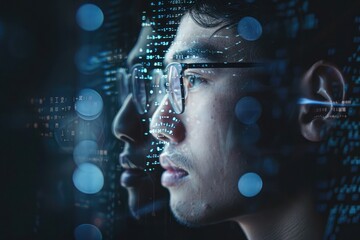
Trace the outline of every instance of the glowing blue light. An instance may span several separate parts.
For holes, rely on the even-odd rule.
[[[298,104],[305,105],[309,104],[313,105],[311,104],[322,105],[326,105],[330,106],[334,104],[330,103],[332,102],[320,101],[304,98],[300,98],[298,101]]]
[[[95,158],[97,157],[98,145],[95,141],[91,140],[83,140],[76,145],[73,152],[73,157],[76,164],[79,165],[82,163],[91,161]]]
[[[348,103],[340,103],[324,101],[319,101],[306,98],[301,98],[299,99],[298,100],[298,104],[301,105],[315,105],[332,106],[340,106],[338,107],[344,106],[359,107],[360,105],[360,104]]]
[[[79,117],[85,120],[93,120],[100,116],[101,113],[103,109],[103,102],[102,98],[99,93],[98,94],[95,90],[89,89],[84,89],[79,92],[77,99],[75,103],[75,109]]]
[[[237,103],[235,109],[235,113],[239,121],[243,123],[248,125],[256,123],[256,122],[259,118],[261,114],[262,110],[260,103],[254,98],[252,97],[242,97]]]
[[[250,41],[254,41],[258,39],[259,39],[262,34],[262,27],[259,21],[253,17],[243,17],[239,22],[237,28],[239,35],[246,40]]]
[[[253,197],[257,195],[261,191],[263,184],[262,180],[258,174],[251,172],[247,173],[245,173],[245,174],[241,176],[238,182],[238,188],[241,194],[246,197]]]
[[[78,24],[83,30],[88,31],[92,31],[96,30],[101,27],[102,24],[104,20],[104,16],[102,11],[99,7],[94,4],[85,4],[81,6],[80,6],[76,14],[76,19]]]
[[[102,189],[104,182],[104,177],[102,172],[96,165],[89,163],[83,163],[78,166],[78,168],[74,171],[73,176],[73,183],[76,188],[81,192],[88,194],[94,194],[98,192]]]
[[[75,63],[78,69],[81,73],[88,74],[92,74],[97,71],[100,67],[101,66],[101,62],[97,55],[99,54],[100,48],[98,45],[83,45],[77,52],[75,55]]]
[[[100,240],[102,239],[102,235],[100,231],[96,226],[89,224],[82,224],[78,226],[77,226],[75,230],[74,231],[75,239],[78,240]]]

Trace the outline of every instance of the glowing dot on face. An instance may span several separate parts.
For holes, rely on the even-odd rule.
[[[77,226],[74,231],[75,239],[78,240],[100,240],[102,239],[102,235],[100,231],[96,226],[89,224],[82,224],[78,226]]]
[[[235,113],[239,121],[243,123],[248,125],[256,123],[256,122],[259,118],[261,114],[262,110],[260,103],[254,98],[252,97],[242,97],[237,103],[235,109]]]
[[[94,4],[84,4],[78,8],[76,15],[76,19],[78,24],[83,30],[88,31],[92,31],[96,30],[102,26],[104,19],[104,15],[102,11],[99,7]]]
[[[97,157],[98,145],[95,141],[91,140],[83,140],[76,145],[73,152],[73,157],[76,164],[79,165],[82,163],[90,161]]]
[[[250,41],[254,41],[258,39],[259,39],[262,34],[262,27],[260,23],[256,18],[247,16],[241,19],[238,24],[237,29],[240,36],[246,40]]]
[[[251,172],[247,173],[245,173],[245,174],[241,176],[238,182],[238,189],[243,196],[248,197],[253,197],[257,195],[261,191],[263,184],[262,180],[258,174]]]
[[[104,184],[104,177],[102,172],[96,165],[89,163],[83,163],[78,166],[78,167],[74,172],[72,177],[74,186],[81,192],[87,194],[94,194],[100,191],[102,188]]]
[[[99,93],[98,94],[95,90],[89,89],[84,89],[79,92],[77,99],[75,103],[75,109],[79,117],[85,120],[93,120],[100,116],[101,113],[103,109],[103,102],[102,98]]]

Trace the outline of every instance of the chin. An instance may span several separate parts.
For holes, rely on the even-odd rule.
[[[173,214],[176,220],[181,224],[190,227],[200,227],[200,226],[212,224],[210,216],[212,215],[212,207],[208,204],[199,200],[194,202],[183,200],[185,201],[177,201],[173,198],[171,198],[170,206]]]
[[[127,188],[128,194],[128,204],[131,215],[135,218],[139,220],[147,217],[156,215],[157,213],[166,208],[169,204],[169,198],[165,189],[157,189],[147,185],[144,185],[140,187],[135,187]]]
[[[200,222],[199,219],[195,219],[191,218],[187,215],[184,215],[180,212],[172,210],[172,213],[177,222],[182,225],[192,228],[196,228],[205,225],[205,224]]]
[[[127,188],[128,194],[128,204],[131,215],[135,218],[138,219],[145,217],[147,215],[152,213],[152,206],[155,201],[153,194],[149,193],[146,188],[136,187],[130,187],[132,188]]]
[[[242,213],[241,209],[243,205],[242,204],[241,199],[233,198],[235,199],[222,199],[225,201],[219,201],[221,197],[216,198],[212,198],[207,196],[195,196],[195,194],[191,194],[192,198],[187,195],[181,195],[178,193],[171,192],[171,196],[170,205],[172,212],[177,221],[182,224],[186,226],[192,227],[196,227],[215,224],[231,220],[234,216],[241,215]]]

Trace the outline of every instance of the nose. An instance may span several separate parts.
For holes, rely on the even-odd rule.
[[[141,124],[141,117],[138,113],[135,105],[132,100],[132,94],[129,94],[126,98],[122,106],[119,111],[116,115],[113,121],[112,126],[112,131],[116,138],[125,142],[131,143],[135,145],[137,144],[141,144],[142,139],[143,141],[144,130],[147,131],[147,129],[143,129],[143,124]]]
[[[185,137],[185,127],[181,119],[182,115],[176,114],[173,109],[170,103],[167,95],[166,95],[154,113],[151,120],[150,127],[150,133],[156,138],[161,141],[164,141],[169,143],[173,143],[177,144],[183,141]]]

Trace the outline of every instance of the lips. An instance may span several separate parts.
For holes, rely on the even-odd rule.
[[[123,187],[134,187],[144,182],[145,181],[147,181],[149,176],[143,170],[132,163],[128,154],[124,153],[121,153],[119,159],[120,164],[124,170],[121,176],[120,182]]]
[[[134,187],[140,184],[145,181],[148,181],[148,177],[149,177],[143,170],[139,169],[127,169],[122,173],[120,182],[123,187]]]
[[[178,161],[178,159],[173,157],[171,160],[168,154],[161,154],[160,157],[160,163],[162,167],[166,170],[162,175],[161,182],[164,187],[172,187],[181,184],[186,178],[189,174],[181,165],[180,161]]]

